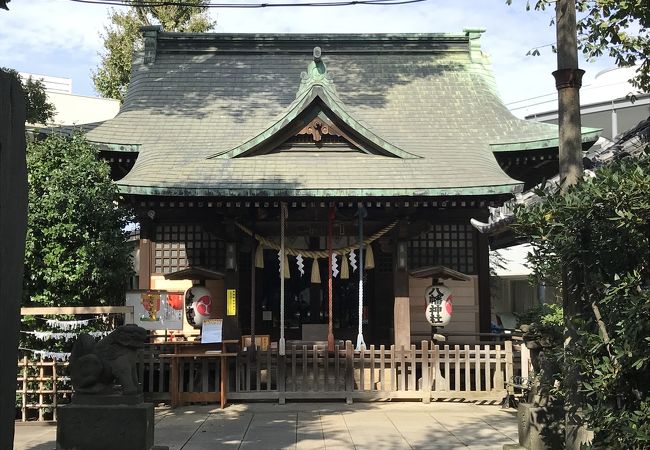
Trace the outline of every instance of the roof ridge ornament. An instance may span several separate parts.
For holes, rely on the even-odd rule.
[[[157,42],[158,36],[163,30],[162,25],[155,25],[151,26],[144,26],[140,28],[142,34],[144,39],[144,64],[151,64],[155,62],[157,50]]]
[[[298,98],[315,86],[320,86],[334,96],[338,97],[334,84],[328,73],[327,68],[321,57],[322,55],[322,49],[317,45],[313,50],[313,60],[308,65],[306,72],[301,72],[301,83],[295,98]]]

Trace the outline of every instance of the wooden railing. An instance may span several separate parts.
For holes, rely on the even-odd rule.
[[[170,400],[170,390],[169,386],[171,374],[170,373],[170,361],[159,357],[160,354],[169,353],[173,353],[173,346],[165,343],[156,343],[152,344],[146,344],[138,365],[139,378],[141,381],[143,392],[146,400],[153,402],[161,401],[162,402]]]
[[[336,345],[334,352],[328,352],[325,346],[292,344],[287,347],[286,355],[280,356],[275,348],[254,352],[240,351],[236,359],[229,361],[229,377],[228,400],[275,400],[283,403],[287,400],[296,399],[329,400],[339,398],[347,401],[381,399],[419,399],[425,402],[437,399],[500,400],[505,397],[508,382],[515,376],[529,376],[528,351],[519,344],[509,341],[476,345],[434,345],[425,340],[418,347],[372,346],[362,351],[354,350],[351,341]],[[42,358],[34,360],[24,358],[18,361],[19,366],[16,402],[17,420],[56,420],[56,406],[69,401],[71,392],[66,363]],[[166,343],[146,345],[138,369],[146,401],[170,402],[170,360],[158,355],[173,352],[173,345]],[[180,391],[194,393],[197,402],[216,390],[219,382],[219,364],[209,358],[185,362],[179,373]]]
[[[234,392],[229,393],[230,399],[277,399],[281,402],[290,398],[311,399],[345,398],[349,403],[354,399],[392,398],[421,399],[426,402],[440,398],[485,399],[499,400],[505,396],[507,381],[512,379],[515,373],[512,341],[501,344],[430,346],[428,341],[423,341],[420,347],[400,348],[371,345],[367,350],[355,351],[350,340],[343,346],[336,346],[335,351],[331,353],[321,346],[291,345],[284,356],[280,356],[275,348],[253,353],[241,352],[237,360]]]

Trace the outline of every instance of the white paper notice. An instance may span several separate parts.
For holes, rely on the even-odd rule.
[[[207,319],[203,321],[202,328],[201,339],[201,343],[218,343],[222,342],[222,337],[223,319]]]

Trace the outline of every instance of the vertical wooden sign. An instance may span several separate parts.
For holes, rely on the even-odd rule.
[[[226,312],[227,316],[236,316],[237,312],[236,294],[236,290],[234,289],[228,289],[227,291],[226,302]]]

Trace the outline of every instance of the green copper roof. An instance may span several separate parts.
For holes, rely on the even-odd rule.
[[[315,58],[309,65],[306,72],[301,73],[301,82],[296,99],[282,117],[258,135],[229,151],[215,154],[210,158],[232,158],[245,155],[250,151],[258,148],[272,145],[270,141],[278,135],[285,135],[285,129],[295,128],[296,119],[301,116],[307,121],[313,119],[320,113],[325,111],[334,117],[329,118],[343,123],[384,156],[394,156],[402,158],[417,158],[417,156],[404,151],[385,141],[363,126],[347,113],[339,100],[332,80],[329,78],[325,64]],[[317,47],[314,52],[318,51],[320,56],[320,48]],[[298,128],[303,128],[299,124]]]
[[[391,188],[375,189],[371,188],[359,189],[302,189],[289,187],[282,189],[267,190],[256,188],[251,189],[231,188],[158,187],[138,186],[120,186],[120,192],[128,194],[174,196],[245,197],[269,196],[286,197],[393,197],[397,196],[424,197],[471,196],[494,195],[516,193],[521,191],[521,186],[518,182],[511,185],[464,187],[456,187],[425,189],[416,191],[406,188]]]
[[[500,170],[493,151],[551,145],[557,134],[557,126],[520,120],[511,115],[498,96],[487,56],[480,49],[480,30],[457,34],[356,35],[246,35],[162,33],[150,29],[145,36],[145,52],[136,56],[127,96],[119,114],[112,120],[89,126],[88,139],[98,142],[126,142],[139,146],[139,157],[131,170],[119,183],[121,192],[146,195],[307,196],[389,196],[490,195],[517,191],[521,184]],[[325,115],[371,151],[355,151],[353,146],[328,147],[316,144],[279,145],[303,121],[316,114]],[[322,48],[322,56],[314,60],[314,47]]]
[[[556,148],[559,144],[559,137],[553,137],[547,139],[509,143],[491,144],[491,149],[495,152],[509,152],[531,150],[549,148]],[[583,144],[593,143],[596,142],[602,129],[583,127],[581,130],[582,133],[581,140]]]

